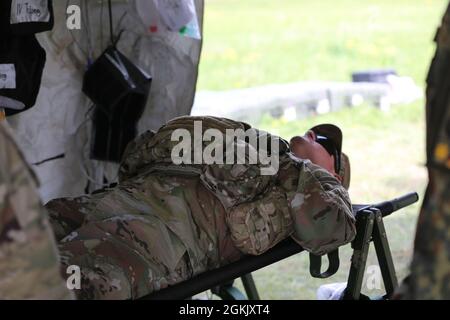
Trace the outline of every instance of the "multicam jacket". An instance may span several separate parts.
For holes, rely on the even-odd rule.
[[[47,214],[40,201],[36,188],[36,179],[32,172],[27,165],[12,138],[12,134],[4,121],[0,123],[0,299],[70,299],[75,297],[65,286],[65,282],[59,273],[59,260],[56,243],[49,223]]]
[[[96,299],[114,299],[135,298],[187,279],[207,270],[219,267],[236,260],[244,254],[260,255],[291,234],[307,250],[316,254],[324,254],[352,240],[355,234],[354,219],[348,194],[345,188],[329,173],[307,160],[301,160],[292,155],[284,140],[253,128],[244,123],[215,117],[180,117],[169,122],[155,133],[147,132],[129,145],[122,160],[118,185],[89,196],[73,199],[53,200],[48,205],[57,237],[60,241],[64,267],[71,264],[80,265],[83,277],[81,290],[77,290],[79,298]],[[201,121],[203,130],[214,128],[223,132],[227,129],[253,130],[258,136],[267,135],[278,142],[279,169],[274,175],[260,175],[261,164],[174,164],[170,155],[177,142],[171,140],[174,129],[183,128],[193,133],[195,121]],[[248,144],[247,140],[238,138],[232,144]]]

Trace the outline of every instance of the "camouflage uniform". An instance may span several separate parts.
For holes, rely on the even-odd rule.
[[[317,254],[326,253],[352,240],[355,234],[354,220],[347,191],[338,181],[326,171],[308,161],[298,159],[290,153],[287,143],[278,137],[272,137],[280,143],[280,167],[275,175],[261,175],[259,164],[210,164],[174,165],[171,158],[171,150],[177,142],[171,141],[173,129],[182,128],[192,131],[194,120],[203,121],[203,130],[215,128],[223,132],[228,128],[253,129],[259,136],[268,134],[251,128],[247,124],[226,119],[209,117],[180,117],[169,122],[156,133],[147,132],[128,146],[121,165],[119,186],[80,198],[54,200],[47,205],[61,246],[63,265],[80,265],[82,274],[82,289],[77,291],[79,297],[85,299],[117,299],[136,298],[192,277],[207,270],[216,268],[236,260],[244,254],[261,254],[290,235],[306,249]],[[235,143],[247,143],[238,139]]]
[[[450,6],[449,6],[436,36],[437,50],[430,69],[427,82],[427,164],[429,175],[429,182],[419,217],[415,242],[414,255],[406,297],[416,299],[450,299]]]
[[[0,299],[66,299],[73,298],[73,294],[67,289],[59,271],[59,261],[54,238],[48,220],[47,214],[41,204],[36,188],[36,182],[35,177],[25,162],[13,141],[11,133],[4,122],[0,122]]]

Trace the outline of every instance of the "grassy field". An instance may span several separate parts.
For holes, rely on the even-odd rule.
[[[282,83],[306,80],[350,80],[351,71],[375,68],[394,68],[400,75],[411,76],[420,86],[425,87],[426,73],[434,51],[433,38],[448,0],[366,0],[321,0],[317,1],[287,0],[206,0],[204,30],[204,41],[199,75],[198,90],[224,90],[273,83]],[[326,122],[338,124],[344,132],[344,150],[350,157],[352,165],[352,182],[350,193],[354,202],[376,202],[388,199],[410,191],[418,191],[422,197],[426,184],[426,171],[424,167],[424,100],[408,105],[397,106],[387,113],[367,106],[349,109],[300,121],[275,120],[268,117],[255,125],[286,138],[303,132],[315,124]],[[335,276],[325,280],[317,280],[310,277],[308,255],[300,254],[253,273],[263,299],[315,299],[318,286],[327,283],[347,281],[351,249],[347,246],[341,249],[341,269]],[[387,218],[385,222],[399,279],[406,275],[411,255],[416,222],[419,205],[415,205]],[[381,294],[383,290],[369,290],[364,285],[364,292],[371,295]],[[369,259],[369,265],[377,265],[373,247]]]
[[[364,1],[352,0],[320,0],[316,1],[298,0],[206,0],[205,10],[203,51],[200,65],[199,90],[223,90],[272,83],[289,82],[312,79],[333,80],[349,80],[351,71],[355,70],[378,67],[394,67],[400,74],[412,76],[419,84],[423,82],[433,48],[431,44],[437,26],[445,8],[447,0],[368,0]]]

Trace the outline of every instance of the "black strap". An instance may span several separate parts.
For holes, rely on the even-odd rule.
[[[317,278],[327,278],[333,275],[338,271],[340,262],[339,257],[338,249],[337,249],[327,254],[329,262],[328,268],[325,272],[321,273],[322,260],[322,256],[315,255],[310,252],[310,273],[312,277]]]
[[[111,44],[114,45],[115,43],[114,37],[113,24],[112,7],[111,0],[108,0],[108,4],[109,18],[110,38]]]
[[[120,30],[117,36],[114,34],[113,19],[112,7],[111,0],[108,0],[109,23],[110,35],[110,40],[111,44],[109,45],[114,48],[115,48],[120,39],[122,34],[125,30],[123,29]],[[119,23],[120,26],[120,23],[125,14],[124,14],[120,20]]]

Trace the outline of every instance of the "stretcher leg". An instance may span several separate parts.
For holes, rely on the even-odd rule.
[[[245,289],[246,294],[249,300],[260,300],[259,294],[256,287],[253,277],[251,273],[248,273],[241,277],[242,282]]]
[[[241,279],[245,290],[246,296],[238,289],[234,285],[234,281],[229,282],[223,285],[217,286],[211,289],[212,293],[218,296],[224,300],[260,300],[260,298],[254,281],[251,272],[242,276]]]
[[[351,266],[346,289],[344,299],[359,300],[363,296],[361,293],[362,283],[365,270],[370,242],[373,240],[386,291],[385,299],[390,297],[396,288],[398,284],[392,257],[389,246],[381,212],[375,208],[364,209],[356,215],[356,222],[357,234],[352,243],[353,253],[351,261]]]
[[[382,217],[380,212],[377,212],[375,218],[374,231],[373,240],[383,279],[385,285],[386,293],[386,297],[390,297],[394,292],[398,285],[398,283],[396,275],[393,261],[390,249],[388,242],[386,230],[385,230]]]
[[[215,287],[211,289],[212,293],[218,296],[223,300],[247,300],[247,299],[243,293],[233,285],[234,281],[231,282],[223,285],[222,285]]]

